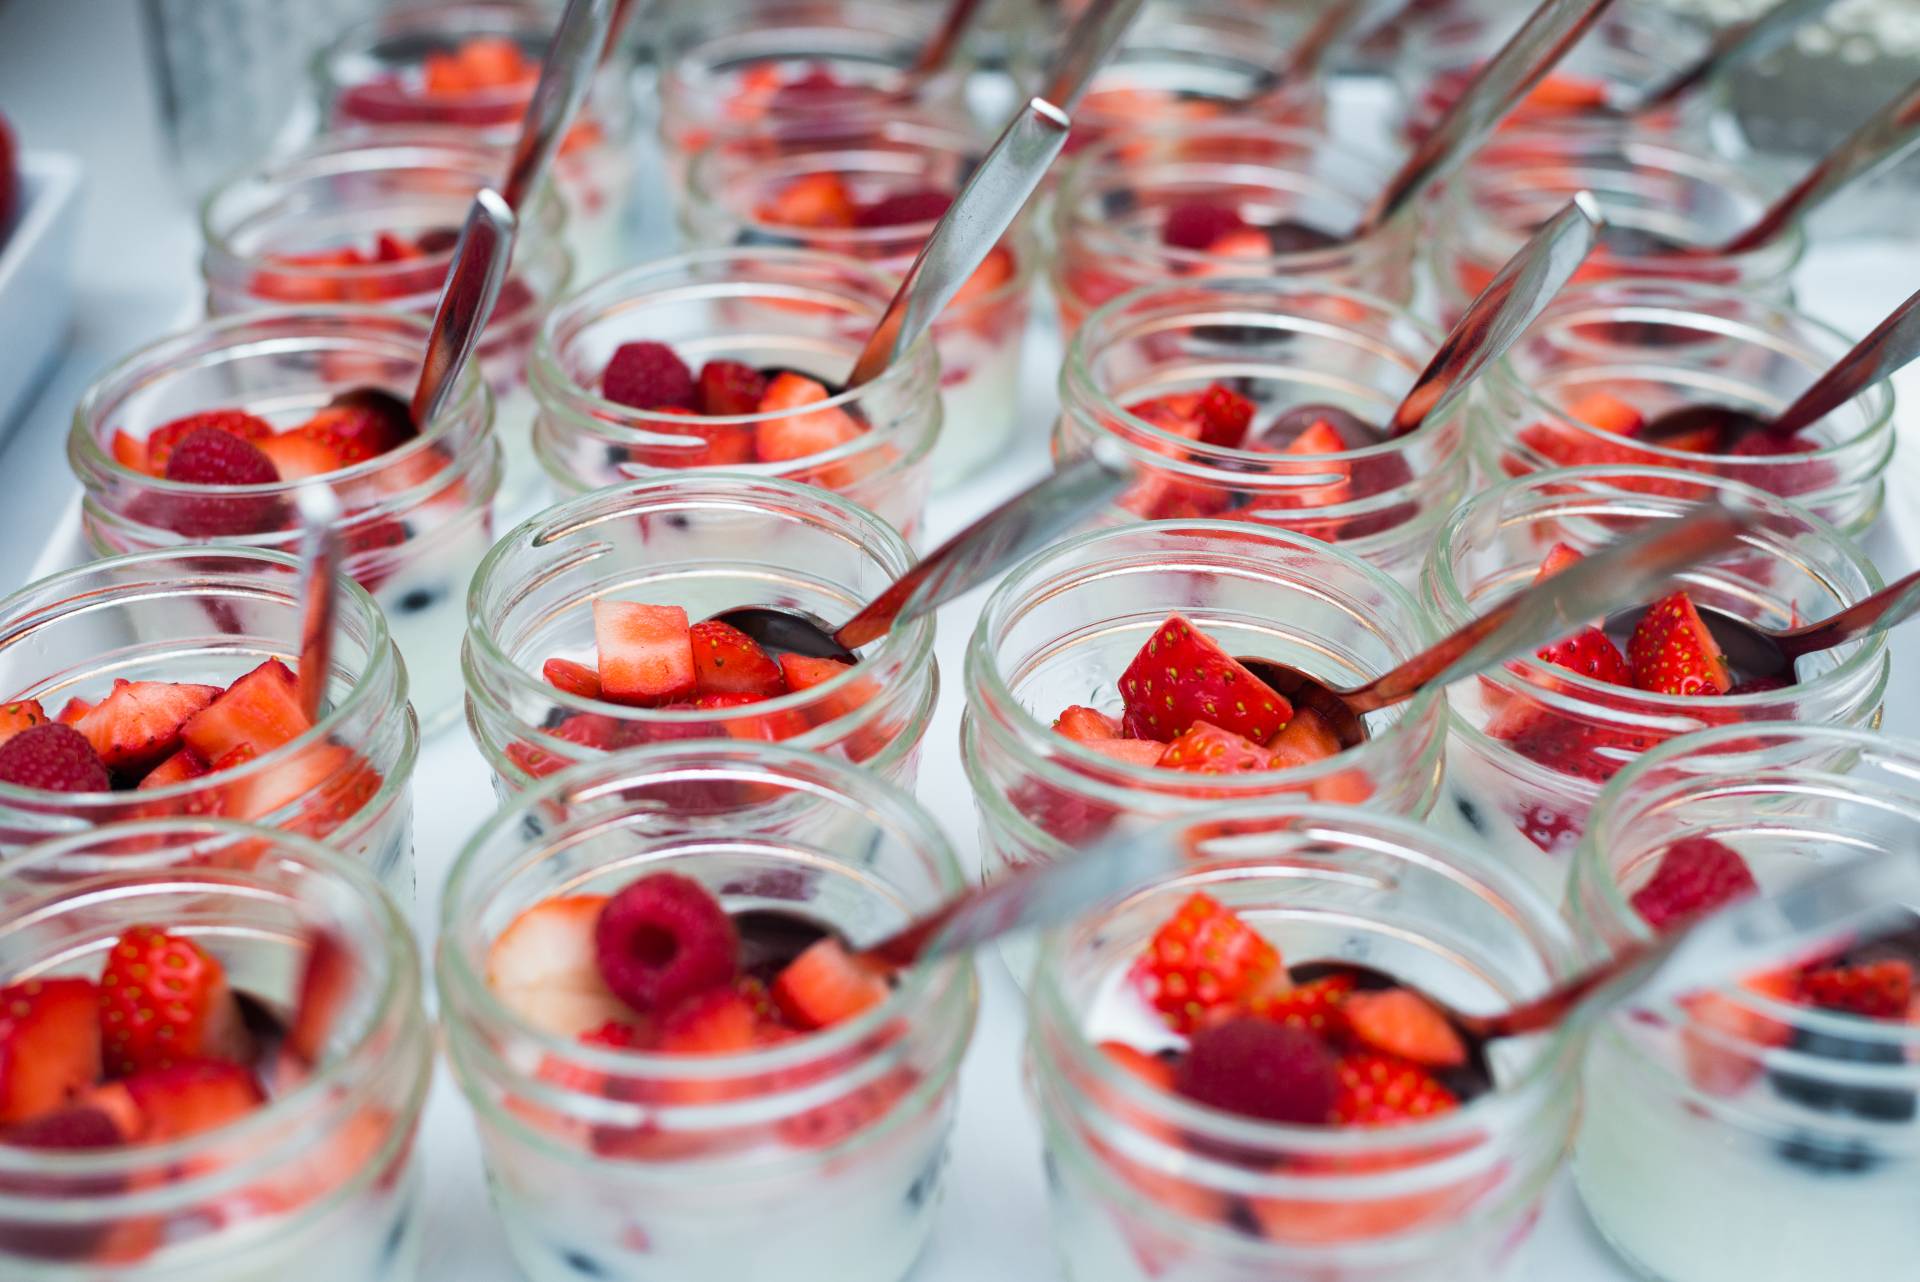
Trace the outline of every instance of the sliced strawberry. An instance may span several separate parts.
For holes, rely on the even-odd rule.
[[[1200,720],[1263,745],[1292,717],[1292,706],[1177,613],[1163,623],[1122,674],[1119,685],[1126,709],[1122,727],[1128,736],[1170,742]]]
[[[1281,965],[1278,951],[1230,910],[1205,894],[1197,893],[1189,897],[1155,935],[1134,969],[1135,978],[1147,999],[1176,1031],[1187,1032],[1237,1010],[1246,996],[1260,988]]]
[[[290,482],[304,480],[341,470],[349,465],[333,445],[314,435],[296,429],[259,441],[257,445],[273,464],[281,480]]]
[[[1011,250],[1004,246],[996,246],[986,256],[955,293],[948,305],[950,309],[961,308],[988,298],[1005,287],[1015,276],[1017,264]]]
[[[183,747],[156,766],[143,777],[137,787],[142,790],[161,788],[188,781],[209,773],[209,764],[190,748]]]
[[[954,197],[948,193],[932,189],[922,189],[894,193],[858,209],[857,223],[864,228],[902,227],[920,223],[933,223],[943,217],[953,203]]]
[[[94,706],[91,702],[75,697],[68,700],[55,719],[58,723],[70,726],[76,726]]]
[[[1556,542],[1549,551],[1535,577],[1534,582],[1539,582],[1583,559],[1582,554],[1563,542]]]
[[[546,732],[553,737],[599,751],[611,751],[626,745],[622,725],[612,718],[601,714],[582,713],[566,716],[558,726]],[[576,758],[560,756],[530,742],[516,742],[507,747],[507,756],[529,775],[535,778],[542,778],[572,764]]]
[[[310,1070],[320,1063],[350,1000],[357,967],[345,942],[331,930],[316,929],[308,931],[307,948],[294,1007],[286,1028],[283,1059],[290,1061],[297,1069]]]
[[[36,700],[29,699],[0,705],[0,743],[20,732],[38,725],[47,724],[49,720],[41,704]]]
[[[784,967],[770,989],[775,1002],[785,1017],[802,1029],[825,1028],[849,1020],[886,1001],[891,991],[886,972],[849,954],[837,940],[830,937],[817,940]]]
[[[392,412],[384,403],[343,402],[320,409],[290,433],[316,443],[336,456],[343,466],[353,466],[379,456],[404,444],[419,434],[410,419]]]
[[[1115,738],[1087,742],[1084,746],[1112,760],[1135,766],[1158,766],[1169,747],[1154,740]]]
[[[1333,425],[1323,418],[1316,418],[1287,444],[1282,452],[1295,455],[1318,455],[1342,453],[1350,448]]]
[[[485,966],[487,984],[497,997],[519,1017],[540,1030],[573,1038],[611,1022],[630,1022],[634,1013],[613,995],[603,979],[597,962],[596,927],[607,898],[596,894],[548,898],[523,911],[490,945]]]
[[[762,414],[782,413],[783,417],[764,420],[755,425],[755,456],[762,462],[781,462],[807,458],[836,448],[862,435],[862,425],[842,409],[832,408],[802,413],[789,412],[830,399],[825,385],[790,371],[783,371],[772,380],[757,409]]]
[[[1054,732],[1081,743],[1090,743],[1121,738],[1121,728],[1118,720],[1089,707],[1073,705],[1064,710],[1052,725]]]
[[[602,696],[610,701],[639,706],[654,706],[684,698],[696,689],[696,672],[687,613],[682,607],[598,600],[592,606]]]
[[[1289,721],[1268,745],[1271,768],[1280,769],[1308,765],[1338,755],[1343,749],[1339,738],[1327,721],[1311,708],[1297,707]]]
[[[1567,411],[1569,417],[1577,421],[1613,434],[1630,437],[1638,435],[1646,423],[1644,415],[1634,406],[1608,393],[1595,391],[1586,394],[1568,406]]]
[[[1177,1069],[1169,1060],[1143,1052],[1123,1042],[1106,1041],[1100,1043],[1098,1049],[1124,1071],[1155,1088],[1169,1093],[1174,1090]]]
[[[1861,964],[1829,966],[1807,972],[1800,977],[1799,994],[1801,1000],[1818,1007],[1884,1020],[1904,1020],[1914,995],[1914,970],[1910,962],[1897,958]]]
[[[759,1017],[750,1001],[731,987],[715,987],[687,998],[674,1007],[660,1022],[656,1049],[668,1054],[737,1054],[752,1050],[758,1045]]]
[[[705,620],[691,627],[691,641],[696,672],[695,689],[701,694],[745,694],[768,699],[788,692],[788,687],[780,666],[746,634],[726,623],[715,620]]]
[[[265,1104],[266,1095],[251,1069],[233,1063],[216,1060],[190,1060],[162,1068],[147,1070],[125,1079],[122,1084],[138,1110],[143,1123],[142,1138],[148,1142],[168,1142],[227,1126]]]
[[[1259,992],[1248,1001],[1246,1009],[1252,1015],[1290,1025],[1326,1040],[1345,1035],[1346,1022],[1343,1010],[1346,999],[1355,992],[1356,982],[1353,975],[1337,972],[1302,984],[1286,986],[1277,992]]]
[[[75,728],[85,735],[105,764],[116,770],[136,771],[172,753],[180,744],[184,725],[223,694],[219,687],[155,681],[117,682],[109,695],[85,715]]]
[[[110,442],[110,453],[116,463],[129,470],[144,474],[158,474],[149,472],[149,457],[146,443],[121,430],[116,430]]]
[[[1708,837],[1691,836],[1674,843],[1664,851],[1652,877],[1629,898],[1632,906],[1656,931],[1754,894],[1758,888],[1748,864],[1736,851]]]
[[[1684,591],[1676,591],[1653,605],[1641,619],[1628,643],[1628,659],[1635,686],[1639,689],[1671,695],[1721,695],[1731,689],[1732,679],[1720,647]]]
[[[214,763],[238,746],[250,747],[256,756],[263,756],[306,732],[312,725],[299,704],[297,679],[279,659],[269,659],[242,677],[182,726],[181,737],[201,758]]]
[[[1457,1109],[1459,1099],[1420,1064],[1389,1054],[1363,1050],[1343,1056],[1337,1066],[1339,1088],[1334,1107],[1335,1122],[1348,1126],[1382,1126],[1422,1120]]]
[[[556,657],[546,660],[542,669],[544,679],[556,689],[585,698],[596,699],[601,697],[601,684],[598,672],[584,664]]]
[[[805,691],[837,679],[850,670],[852,666],[838,660],[784,653],[779,656],[779,665],[789,690],[794,692]],[[870,696],[870,692],[861,693],[862,688],[857,682],[852,691],[828,710],[828,715],[838,717],[861,706]]]
[[[108,955],[97,989],[104,1070],[119,1077],[201,1058],[233,1058],[245,1050],[244,1030],[222,966],[196,943],[150,926],[135,926],[125,930]]]
[[[847,228],[855,225],[857,217],[856,205],[845,183],[837,173],[823,171],[802,175],[785,185],[760,215],[764,221],[775,225],[815,229],[824,228]]]
[[[60,1107],[99,1080],[102,1066],[99,1005],[95,984],[79,978],[30,979],[0,989],[0,1124],[20,1122]]]
[[[700,412],[712,416],[742,416],[758,412],[767,387],[767,378],[753,367],[737,361],[717,360],[707,362],[699,372],[698,389]]]
[[[1218,383],[1209,385],[1200,396],[1199,410],[1203,430],[1201,438],[1205,443],[1238,449],[1245,440],[1256,410],[1254,403],[1246,397]]]
[[[1613,643],[1600,629],[1590,626],[1568,638],[1541,648],[1537,653],[1539,660],[1600,681],[1625,686],[1632,685],[1632,676],[1626,660]]]
[[[274,430],[271,424],[257,416],[233,409],[222,409],[195,413],[169,422],[151,432],[145,441],[146,469],[150,475],[164,476],[173,451],[185,438],[202,429],[213,429],[258,444],[273,436]]]
[[[689,706],[694,709],[716,713],[728,717],[726,728],[729,737],[776,743],[805,734],[813,727],[798,709],[755,716],[734,716],[736,710],[765,702],[760,696],[741,693],[725,694],[701,694],[688,705],[674,704],[669,707]]]
[[[1222,775],[1266,770],[1272,766],[1272,754],[1265,748],[1241,736],[1198,720],[1165,747],[1156,764],[1164,768],[1198,773]]]
[[[1350,994],[1341,1008],[1353,1035],[1368,1046],[1430,1067],[1454,1068],[1465,1063],[1468,1051],[1463,1040],[1441,1012],[1423,997],[1408,988],[1395,988]]]

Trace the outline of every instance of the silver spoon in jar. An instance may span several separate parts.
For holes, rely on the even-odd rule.
[[[1319,69],[1327,54],[1344,36],[1357,29],[1380,4],[1382,0],[1331,0],[1293,44],[1279,64],[1264,71],[1247,94],[1242,110],[1253,108],[1263,100],[1311,78]]]
[[[983,0],[950,0],[940,26],[921,51],[910,70],[909,75],[917,79],[935,74],[948,64],[961,44]]]
[[[500,194],[516,215],[523,209],[527,198],[543,180],[565,134],[580,110],[603,54],[610,49],[615,0],[568,0],[543,58],[542,69],[526,111]]]
[[[1041,97],[1070,114],[1079,103],[1093,78],[1106,63],[1142,6],[1143,0],[1091,0],[1056,52],[1046,74]]]
[[[1785,45],[1799,28],[1821,14],[1835,0],[1782,0],[1754,16],[1719,28],[1704,53],[1661,83],[1624,103],[1608,102],[1593,109],[1597,114],[1630,120],[1662,111],[1733,68],[1758,59]]]
[[[307,484],[296,490],[295,503],[300,523],[299,562],[300,637],[296,670],[297,700],[310,725],[318,722],[328,691],[332,669],[333,637],[338,606],[339,540],[337,528],[343,508],[334,490],[323,484]]]

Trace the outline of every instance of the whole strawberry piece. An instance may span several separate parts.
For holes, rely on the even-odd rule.
[[[1538,659],[1593,679],[1617,685],[1632,685],[1632,675],[1626,660],[1608,637],[1596,627],[1589,627],[1572,636],[1538,650]]]
[[[767,385],[767,378],[753,367],[737,361],[717,360],[703,364],[699,377],[700,413],[711,416],[739,416],[757,413]]]
[[[1421,1120],[1458,1108],[1458,1098],[1422,1066],[1394,1055],[1367,1051],[1348,1054],[1337,1065],[1338,1091],[1333,1111],[1336,1122],[1348,1126],[1382,1126]]]
[[[1205,894],[1197,893],[1188,898],[1169,921],[1163,925],[1136,966],[1136,976],[1147,999],[1177,1031],[1186,1032],[1216,1020],[1224,1013],[1232,1013],[1273,974],[1281,962],[1276,949],[1230,910]]]
[[[1200,1103],[1240,1115],[1291,1124],[1324,1124],[1332,1114],[1338,1088],[1335,1060],[1321,1040],[1302,1030],[1259,1018],[1238,1018],[1197,1032],[1176,1071],[1175,1091]]]
[[[1671,845],[1663,854],[1651,879],[1630,897],[1631,906],[1657,931],[1739,899],[1758,890],[1758,886],[1743,857],[1718,841],[1703,837],[1688,837]]]
[[[737,971],[738,937],[732,921],[712,895],[696,881],[676,873],[660,872],[641,878],[610,898],[602,910],[595,928],[596,963],[610,991],[641,1013],[663,1010],[702,990],[727,984]]]
[[[194,942],[142,924],[126,930],[110,952],[99,982],[101,1028],[104,1066],[109,1075],[123,1076],[206,1057],[220,1058],[234,1051],[240,1032],[239,1018],[221,965]]]
[[[1657,601],[1643,617],[1629,640],[1627,656],[1635,687],[1657,693],[1688,696],[1725,694],[1732,687],[1732,678],[1719,647],[1684,590]]]
[[[34,726],[12,736],[0,745],[0,781],[19,787],[62,792],[104,792],[112,788],[108,770],[85,735],[68,725],[55,722]]]
[[[691,370],[668,345],[652,341],[623,343],[614,353],[603,375],[602,392],[607,399],[638,409],[651,410],[670,408],[692,409],[696,408],[695,383]]]
[[[1272,739],[1293,715],[1288,700],[1265,685],[1186,619],[1176,614],[1167,618],[1124,671],[1118,684],[1126,708],[1122,728],[1127,737],[1170,742],[1200,720],[1262,745]]]

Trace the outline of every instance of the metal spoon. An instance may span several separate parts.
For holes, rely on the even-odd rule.
[[[1358,27],[1373,11],[1381,0],[1332,0],[1294,43],[1279,64],[1264,71],[1246,96],[1245,107],[1250,107],[1286,88],[1310,78],[1316,73],[1329,50],[1343,37]]]
[[[859,355],[844,387],[849,389],[863,385],[882,373],[923,334],[983,261],[1020,212],[1066,141],[1071,126],[1066,114],[1046,100],[1034,97],[1011,121],[937,225],[915,259]]]
[[[1920,356],[1920,295],[1917,291],[1780,413],[1769,417],[1734,407],[1700,403],[1681,406],[1658,415],[1633,436],[1634,440],[1657,442],[1710,430],[1718,435],[1712,453],[1727,453],[1741,439],[1755,432],[1783,441],[1815,423],[1874,384],[1890,377]]]
[[[296,490],[295,501],[301,525],[300,550],[300,581],[301,629],[296,677],[298,702],[310,725],[318,722],[331,680],[333,639],[338,599],[339,541],[336,527],[344,510],[335,492],[326,484],[308,484]]]
[[[1062,42],[1046,75],[1041,97],[1070,114],[1080,102],[1093,78],[1105,64],[1142,6],[1143,0],[1092,0]]]
[[[1701,56],[1663,82],[1625,103],[1609,103],[1596,109],[1598,113],[1626,118],[1641,116],[1661,111],[1737,65],[1757,60],[1789,42],[1797,29],[1830,7],[1835,0],[1783,0],[1749,19],[1732,23],[1719,29]]]
[[[539,185],[585,98],[603,52],[609,49],[614,0],[568,0],[544,57],[540,76],[528,105],[500,193],[516,215],[523,209],[527,196]]]
[[[909,72],[912,77],[921,78],[934,74],[947,65],[962,42],[969,26],[980,6],[982,0],[950,0],[942,25],[924,47]]]
[[[1653,599],[1674,575],[1737,546],[1743,533],[1758,525],[1759,515],[1712,504],[1607,548],[1515,594],[1413,658],[1356,688],[1335,688],[1304,672],[1273,661],[1242,656],[1239,661],[1257,678],[1298,707],[1309,708],[1325,721],[1345,748],[1368,739],[1364,715],[1403,702],[1428,686],[1444,686],[1531,651],[1577,628],[1592,617]]]

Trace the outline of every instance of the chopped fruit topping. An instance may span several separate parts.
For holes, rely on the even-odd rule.
[[[66,724],[55,722],[18,732],[0,743],[0,781],[17,787],[62,792],[105,792],[113,785],[108,770],[84,734]]]
[[[1416,993],[1403,987],[1374,992],[1353,992],[1342,1004],[1342,1010],[1353,1036],[1370,1047],[1428,1066],[1446,1068],[1456,1067],[1467,1062],[1467,1048],[1457,1032],[1436,1007]]]
[[[1737,853],[1714,839],[1691,836],[1673,844],[1663,854],[1652,878],[1631,896],[1632,907],[1657,931],[1730,903],[1758,890],[1757,884],[1745,860]]]
[[[1419,1064],[1387,1054],[1361,1051],[1341,1057],[1337,1069],[1339,1088],[1333,1111],[1338,1124],[1353,1126],[1383,1126],[1425,1119],[1458,1108],[1458,1098]]]
[[[1628,643],[1628,660],[1636,688],[1669,695],[1721,695],[1732,687],[1732,678],[1718,644],[1684,591],[1678,591],[1655,603],[1641,619]]]
[[[1169,210],[1162,227],[1161,237],[1164,244],[1170,247],[1200,252],[1207,251],[1229,234],[1246,228],[1247,224],[1236,210],[1223,206],[1187,202]]]
[[[46,1149],[86,1149],[116,1147],[127,1142],[130,1137],[106,1110],[89,1105],[78,1105],[44,1113],[31,1119],[13,1124],[0,1131],[0,1142],[23,1147]]]
[[[752,367],[736,361],[718,360],[707,362],[701,369],[698,381],[701,413],[711,416],[742,416],[758,412],[768,381],[764,375]]]
[[[1145,1053],[1125,1043],[1114,1041],[1106,1041],[1099,1044],[1099,1050],[1119,1067],[1133,1076],[1163,1091],[1172,1092],[1176,1089],[1177,1074],[1174,1063],[1168,1059]]]
[[[1343,750],[1339,738],[1327,721],[1311,708],[1300,707],[1277,736],[1267,745],[1271,758],[1270,767],[1278,769],[1308,765],[1335,756]]]
[[[103,762],[113,770],[132,770],[149,765],[172,753],[180,745],[183,726],[224,692],[219,687],[155,681],[117,682],[110,694],[83,717],[74,727],[88,739]]]
[[[849,954],[837,940],[830,937],[819,939],[793,959],[779,974],[772,987],[772,997],[785,1017],[802,1029],[826,1028],[853,1018],[885,1001],[891,992],[885,972]]]
[[[1055,721],[1052,728],[1055,732],[1075,741],[1088,744],[1122,738],[1119,720],[1085,706],[1073,705],[1064,710]]]
[[[803,691],[836,679],[850,669],[850,665],[838,660],[784,653],[778,657],[784,680],[792,691]]]
[[[636,409],[655,410],[668,408],[695,409],[696,393],[693,372],[667,344],[651,341],[623,343],[614,353],[602,377],[602,392],[607,399]]]
[[[384,404],[347,400],[321,408],[304,423],[286,433],[318,444],[339,460],[337,467],[353,466],[395,449],[419,435],[411,419],[388,411]]]
[[[739,943],[734,926],[717,900],[699,883],[675,873],[661,872],[641,878],[608,900],[595,927],[595,953],[600,973],[610,991],[636,1010],[646,1012],[666,1009],[701,990],[730,982],[736,971]]]
[[[265,1102],[265,1095],[253,1071],[236,1063],[205,1059],[189,1061],[138,1073],[122,1083],[137,1108],[143,1123],[142,1139],[151,1142],[172,1141],[218,1128],[244,1117]]]
[[[324,441],[296,431],[282,433],[258,443],[258,448],[271,462],[282,481],[293,482],[309,479],[339,470],[346,465],[338,452]]]
[[[164,472],[165,479],[194,484],[236,486],[274,484],[281,479],[269,458],[252,442],[219,430],[201,427],[182,440],[169,457]]]
[[[657,705],[684,698],[696,689],[696,671],[688,617],[684,608],[598,600],[592,606],[602,696],[610,701],[641,706]]]
[[[1569,416],[1581,422],[1621,436],[1636,436],[1645,425],[1646,419],[1636,407],[1605,392],[1592,392],[1573,402],[1568,408]]]
[[[691,627],[691,641],[696,672],[696,689],[703,694],[744,694],[762,698],[770,698],[787,693],[787,683],[778,664],[747,635],[728,624],[715,620],[706,620]]]
[[[1126,710],[1123,725],[1126,736],[1170,742],[1200,720],[1263,745],[1280,731],[1292,715],[1291,705],[1177,613],[1163,623],[1123,673],[1119,683]]]
[[[297,679],[289,668],[277,659],[269,659],[241,678],[183,725],[180,738],[203,759],[215,763],[234,749],[247,746],[255,756],[263,756],[307,732],[312,725],[299,704]]]
[[[797,710],[788,710],[780,713],[729,720],[726,729],[730,737],[776,742],[806,734],[812,727],[804,714]],[[730,714],[735,710],[763,702],[759,696],[741,693],[732,694],[716,693],[699,695],[690,706],[698,710]],[[670,707],[686,706],[675,704]]]
[[[597,699],[602,697],[601,681],[597,671],[583,664],[560,658],[549,658],[542,667],[543,678],[557,689],[586,698]]]
[[[1632,676],[1627,661],[1608,637],[1597,628],[1590,626],[1568,638],[1541,648],[1536,655],[1542,661],[1597,680],[1618,685],[1632,685]]]
[[[858,209],[854,218],[858,226],[868,228],[892,227],[936,222],[946,214],[955,199],[952,195],[933,190],[920,190],[893,194]]]
[[[1291,985],[1276,994],[1260,993],[1248,1002],[1248,1011],[1257,1017],[1273,1020],[1329,1040],[1346,1033],[1347,1026],[1343,1008],[1347,998],[1355,991],[1356,982],[1350,974],[1334,973],[1297,985]]]
[[[1563,542],[1557,542],[1549,551],[1536,575],[1536,583],[1583,559],[1582,554]]]
[[[1245,996],[1259,987],[1278,968],[1281,958],[1273,946],[1228,909],[1204,894],[1195,894],[1185,901],[1173,917],[1158,930],[1136,971],[1145,996],[1175,1030],[1186,1032],[1204,1024],[1218,1011],[1237,1009]]]
[[[607,899],[599,895],[555,897],[524,910],[491,944],[485,965],[488,986],[515,1015],[542,1030],[563,1036],[575,1036],[610,1022],[632,1019],[632,1013],[608,990],[597,961],[596,928]]]
[[[830,408],[804,413],[786,413],[784,417],[765,420],[755,425],[755,454],[761,462],[781,462],[810,457],[836,448],[861,435],[862,425],[841,409]],[[759,412],[767,414],[791,411],[829,400],[830,394],[822,383],[785,370],[772,379],[759,405]]]
[[[672,1054],[734,1054],[752,1050],[759,1042],[760,1017],[749,999],[728,987],[711,987],[693,994],[674,1006],[661,1022],[656,1049]]]
[[[1201,394],[1199,409],[1203,429],[1201,438],[1205,443],[1237,448],[1246,437],[1254,416],[1256,407],[1252,401],[1237,392],[1216,383],[1208,386]]]
[[[172,421],[153,430],[141,448],[142,469],[154,476],[166,475],[171,455],[185,439],[203,430],[220,432],[257,444],[272,437],[275,433],[272,425],[259,417],[234,409],[218,409],[193,414]]]
[[[1324,419],[1315,419],[1286,445],[1284,453],[1298,455],[1319,455],[1345,452],[1349,448],[1336,429]]]
[[[847,228],[855,225],[857,216],[855,202],[841,177],[829,171],[802,175],[784,186],[770,205],[761,211],[762,220],[776,225],[810,228]]]
[[[1270,769],[1273,755],[1260,745],[1203,721],[1195,721],[1186,731],[1165,747],[1155,764],[1165,768],[1210,774],[1233,774]]]
[[[1117,738],[1108,740],[1086,741],[1085,746],[1101,755],[1122,763],[1137,766],[1159,766],[1168,746],[1153,740]]]
[[[1339,1088],[1334,1057],[1319,1038],[1292,1027],[1257,1018],[1237,1018],[1197,1032],[1176,1070],[1176,1091],[1183,1096],[1231,1113],[1291,1124],[1325,1124],[1333,1110]]]
[[[1799,995],[1806,1003],[1819,1007],[1878,1019],[1903,1020],[1907,1015],[1914,995],[1914,969],[1911,963],[1896,958],[1856,965],[1836,965],[1810,971],[1800,976]]]
[[[0,989],[0,1123],[17,1123],[61,1107],[99,1080],[102,1065],[99,1008],[95,986],[88,980],[76,978],[29,979]]]
[[[38,701],[29,699],[0,705],[0,743],[25,730],[48,723],[48,719],[42,706]]]
[[[109,1075],[122,1076],[204,1057],[233,1058],[240,1032],[239,1017],[220,964],[195,943],[149,926],[135,926],[124,932],[111,951],[98,983],[99,1016],[105,1069]]]

